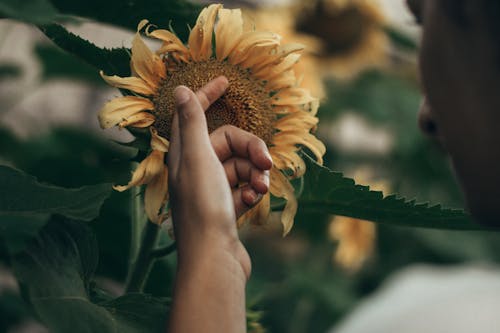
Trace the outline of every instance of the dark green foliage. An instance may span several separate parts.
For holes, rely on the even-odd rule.
[[[462,210],[444,209],[439,205],[431,206],[427,204],[418,204],[414,201],[408,201],[395,195],[383,196],[382,192],[370,191],[369,187],[355,184],[354,180],[345,177],[340,173],[332,171],[315,163],[312,159],[305,155],[307,170],[302,194],[299,200],[299,206],[303,211],[328,213],[338,215],[344,215],[371,221],[399,226],[423,227],[441,229],[468,230],[479,230],[484,229],[478,224],[473,222]]]
[[[95,85],[105,85],[105,83],[99,75],[95,68],[74,57],[58,48],[44,44],[39,44],[35,46],[35,53],[42,65],[42,71],[41,76],[42,80],[63,79],[69,79],[89,83]]]
[[[36,240],[32,242],[26,251],[14,257],[13,261],[16,274],[35,312],[39,317],[54,333],[79,332],[131,332],[148,332],[155,333],[165,326],[168,300],[154,298],[148,295],[136,294],[126,295],[113,300],[104,301],[97,304],[92,303],[89,297],[92,277],[97,265],[97,245],[96,240],[89,228],[79,222],[64,220],[52,220],[40,233]]]
[[[50,0],[0,0],[0,18],[5,17],[11,18],[27,22],[38,24],[43,24],[51,21],[57,18],[58,12],[52,4]]]
[[[95,0],[76,0],[72,1],[60,0],[51,0],[55,7],[63,13],[89,18],[102,22],[124,27],[133,30],[135,30],[139,22],[143,19],[147,19],[152,23],[164,27],[168,27],[170,23],[181,39],[186,40],[188,32],[187,24],[194,25],[196,18],[201,10],[202,6],[183,0],[130,0],[126,1],[118,0],[109,0],[105,1]]]
[[[66,30],[63,26],[56,24],[48,24],[50,25],[39,26],[43,33],[59,47],[70,54],[84,61],[88,64],[109,74],[113,74],[122,76],[126,76],[130,75],[129,59],[130,60],[128,51],[124,48],[116,49],[103,49],[96,46],[90,42]]]
[[[111,184],[102,184],[82,187],[75,189],[68,189],[39,183],[35,178],[9,167],[0,165],[0,181],[2,185],[0,189],[0,238],[4,240],[11,251],[16,252],[22,250],[26,241],[35,236],[40,228],[46,223],[50,216],[55,214],[82,220],[89,221],[97,217],[102,203],[109,195],[111,191]]]

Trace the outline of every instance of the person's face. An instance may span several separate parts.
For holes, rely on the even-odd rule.
[[[423,26],[423,34],[420,55],[420,67],[422,84],[425,96],[419,115],[419,124],[423,131],[440,141],[450,155],[457,175],[463,187],[467,203],[472,214],[481,222],[492,225],[500,225],[500,50],[500,46],[496,46],[486,25],[487,16],[482,8],[483,1],[471,0],[408,0],[408,5]]]

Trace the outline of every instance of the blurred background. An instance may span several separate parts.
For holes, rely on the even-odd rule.
[[[496,234],[399,228],[339,217],[301,213],[300,209],[290,236],[282,238],[278,223],[271,221],[265,229],[245,228],[240,232],[253,261],[253,274],[248,286],[248,305],[263,327],[255,327],[255,332],[291,333],[314,332],[492,332],[499,323],[493,310],[500,305],[494,298],[495,291],[500,291],[500,278],[497,263],[500,258],[500,237]],[[327,145],[326,165],[387,194],[396,193],[425,202],[441,203],[449,207],[462,207],[462,198],[443,151],[418,131],[416,117],[420,101],[417,64],[417,52],[420,30],[402,0],[334,0],[312,1],[272,0],[222,1],[227,8],[244,7],[244,17],[261,30],[271,30],[282,35],[285,42],[300,42],[307,46],[299,70],[305,86],[321,99],[317,134]],[[41,181],[63,186],[74,187],[101,182],[125,183],[130,174],[130,150],[115,143],[131,141],[132,137],[126,130],[100,130],[96,114],[105,102],[119,95],[119,91],[106,86],[95,69],[55,47],[36,27],[3,18],[0,22],[0,162],[34,175]],[[100,249],[98,283],[114,293],[120,295],[127,267],[130,223],[130,194],[114,192],[104,205],[101,216],[91,224],[97,236]],[[20,298],[18,288],[4,261],[5,255],[0,252],[0,332],[46,332]],[[101,47],[130,47],[133,31],[89,21],[79,21],[67,25],[69,30]],[[146,291],[159,296],[170,296],[175,260],[168,258],[156,263]]]

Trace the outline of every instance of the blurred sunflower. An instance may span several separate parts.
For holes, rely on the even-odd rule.
[[[285,40],[295,40],[307,46],[306,60],[299,64],[301,72],[313,74],[305,77],[308,81],[305,85],[319,96],[324,97],[321,78],[331,76],[344,79],[353,77],[366,68],[384,66],[388,61],[388,51],[390,43],[384,31],[385,19],[384,15],[376,1],[372,0],[317,0],[305,2],[298,2],[295,6],[266,7],[250,12],[249,16],[261,27],[275,31],[283,35]]]
[[[101,71],[101,76],[112,86],[130,91],[132,95],[117,98],[107,103],[100,112],[99,119],[103,129],[115,126],[149,128],[151,135],[151,152],[140,164],[134,172],[131,181],[125,186],[114,187],[120,191],[146,184],[145,207],[148,218],[153,222],[160,223],[164,217],[162,213],[168,197],[167,168],[164,163],[165,155],[168,151],[171,122],[175,111],[173,91],[175,87],[182,84],[197,90],[214,78],[223,75],[229,79],[229,87],[224,95],[207,110],[206,114],[209,132],[225,124],[233,125],[253,133],[265,141],[269,148],[274,164],[270,174],[270,193],[287,201],[281,219],[285,234],[291,229],[297,206],[294,190],[289,180],[304,175],[305,165],[299,154],[299,146],[305,146],[314,154],[320,164],[325,150],[324,144],[309,132],[316,127],[318,120],[315,116],[319,102],[305,89],[298,87],[294,69],[304,46],[297,44],[281,44],[278,34],[244,29],[241,11],[224,9],[219,3],[203,8],[185,46],[173,32],[161,29],[155,29],[145,20],[141,21],[132,43],[131,77],[106,76]],[[268,193],[259,204],[240,218],[239,223],[248,221],[258,224],[266,221],[270,208],[270,197]],[[161,46],[154,54],[145,44],[139,33],[144,29],[146,35],[162,42]]]
[[[337,242],[337,247],[333,255],[333,261],[337,264],[350,272],[354,272],[358,271],[373,253],[375,245],[376,233],[376,225],[372,222],[354,218],[342,216],[334,216],[330,222],[328,232],[329,238],[333,241]],[[363,183],[372,178],[366,169],[359,169],[355,174],[354,179]],[[385,181],[371,182],[371,189],[380,191],[387,192],[388,186]]]
[[[390,43],[389,39],[384,31],[385,17],[377,2],[373,0],[318,0],[305,4],[300,10],[300,15],[296,15],[296,31],[317,37],[321,44],[318,55],[322,71],[339,78],[349,78],[370,67],[378,67],[386,65],[388,61],[388,51]]]

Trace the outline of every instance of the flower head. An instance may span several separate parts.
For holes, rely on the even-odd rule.
[[[131,77],[102,76],[110,85],[130,91],[132,95],[117,98],[107,103],[99,114],[100,125],[106,129],[113,126],[149,128],[151,135],[151,153],[140,164],[127,185],[114,187],[120,191],[146,183],[145,208],[150,221],[160,223],[163,217],[162,212],[168,195],[167,170],[164,161],[168,149],[171,124],[175,110],[173,92],[175,87],[182,84],[196,91],[221,74],[228,78],[229,86],[225,94],[206,111],[209,132],[223,125],[233,125],[255,134],[265,141],[269,148],[274,164],[271,173],[270,193],[287,200],[282,216],[285,233],[290,230],[297,207],[297,200],[289,180],[304,175],[305,165],[299,154],[300,147],[306,147],[321,162],[326,147],[311,133],[318,121],[315,116],[318,106],[317,99],[311,96],[308,90],[298,87],[294,69],[303,46],[298,44],[282,44],[279,35],[265,31],[245,30],[240,9],[228,10],[217,4],[203,8],[185,46],[174,33],[167,30],[156,29],[145,20],[140,23],[132,44]],[[266,219],[269,212],[270,198],[267,194],[258,205],[241,217],[239,222],[249,221],[259,223]],[[145,45],[140,33],[143,29],[147,36],[162,41],[161,46],[155,53]]]

